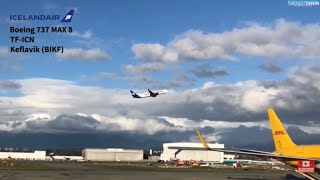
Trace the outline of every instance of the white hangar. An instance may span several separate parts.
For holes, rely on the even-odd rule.
[[[143,160],[143,150],[123,149],[118,149],[109,148],[105,149],[84,149],[82,152],[82,157],[85,159],[83,160],[92,161],[138,161]]]
[[[172,147],[191,148],[201,148],[204,146],[200,143],[196,143],[180,142],[178,143],[164,143],[163,146],[163,152],[161,155],[160,159],[166,161],[168,161],[176,159],[189,161],[192,160],[198,161],[211,162],[222,163],[224,159],[224,154],[225,153],[221,152],[202,150],[184,150],[172,149]],[[212,148],[224,148],[224,144],[210,144],[209,142],[208,146]]]

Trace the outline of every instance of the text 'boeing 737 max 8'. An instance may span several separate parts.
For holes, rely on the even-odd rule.
[[[164,94],[168,92],[167,90],[162,90],[152,91],[149,89],[147,90],[149,91],[141,94],[138,94],[134,92],[131,90],[130,91],[133,98],[142,98],[151,97],[155,97],[159,95]]]

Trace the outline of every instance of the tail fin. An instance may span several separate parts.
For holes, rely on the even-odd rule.
[[[131,90],[130,90],[132,97],[137,98],[142,98],[140,96]]]
[[[200,141],[205,149],[210,150],[211,149],[207,144],[205,140],[203,138],[199,131],[198,130],[196,131],[198,136],[200,140]]]
[[[71,22],[74,12],[74,10],[70,10],[64,17],[61,21],[62,22]]]
[[[150,95],[150,96],[155,97],[159,94],[152,92],[149,88],[148,91]]]
[[[291,139],[289,135],[282,124],[280,120],[277,116],[275,112],[271,107],[269,110],[268,108],[268,113],[270,124],[272,130],[272,134],[275,146],[275,150],[277,151],[279,150],[288,148],[296,146]]]

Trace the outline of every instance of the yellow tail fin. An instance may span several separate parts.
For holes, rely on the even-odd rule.
[[[268,113],[271,129],[276,151],[296,146],[293,142],[282,124],[280,120],[277,116],[275,112],[271,107],[269,110],[268,108]]]
[[[199,131],[198,130],[196,131],[201,143],[202,143],[202,144],[204,148],[209,150],[210,148],[207,144],[206,142],[203,138]]]

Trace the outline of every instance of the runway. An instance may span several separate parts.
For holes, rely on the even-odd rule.
[[[39,171],[0,171],[0,179],[3,180],[63,180],[76,180],[222,180],[226,179],[243,180],[273,180],[294,179],[301,180],[305,178],[296,174],[289,175],[284,173],[262,173],[244,172],[242,173],[236,172],[173,172],[142,171],[138,171],[118,170],[114,169],[94,170],[61,170]]]
[[[146,166],[145,163],[138,163],[134,164],[130,163],[108,162],[82,162],[60,161],[12,161],[13,166],[0,166],[0,179],[3,180],[77,180],[223,180],[227,179],[234,180],[276,180],[293,179],[300,180],[304,179],[302,176],[292,171],[274,171],[259,169],[233,169],[193,168],[162,168],[150,166]]]

